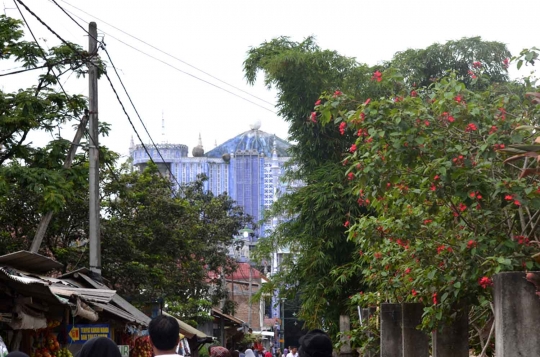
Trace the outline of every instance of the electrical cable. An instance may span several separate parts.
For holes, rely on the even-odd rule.
[[[64,0],[59,0],[64,3],[78,10],[87,15],[92,17],[126,35],[156,50],[196,70],[220,82],[229,86],[250,96],[268,104],[275,107],[275,104],[268,101],[252,94],[244,90],[226,82],[211,74],[163,50],[125,31],[81,9],[71,4]],[[67,13],[68,11],[64,9],[54,0],[49,0],[55,3],[59,7],[65,12]],[[72,15],[76,16],[75,14]]]
[[[259,107],[272,113],[276,115],[276,112],[255,102],[248,99],[233,92],[215,84],[211,82],[196,76],[177,67],[165,61],[145,52],[134,46],[129,44],[114,36],[102,30],[99,30],[108,36],[129,47],[136,51],[161,63],[179,72],[189,76],[230,94],[241,99]],[[84,29],[81,25],[70,16],[71,19],[80,27]],[[75,14],[71,13],[82,21],[86,21]],[[267,102],[273,106],[274,104]],[[84,31],[87,32],[87,30]]]
[[[152,158],[147,148],[135,127],[120,98],[107,72],[103,70],[103,73],[106,77],[115,95],[135,133],[140,141],[142,146],[149,158],[152,163],[157,165]],[[38,16],[21,0],[14,0],[22,5],[33,16],[62,42],[75,52],[80,56],[84,58],[80,51],[71,44],[65,40],[58,34]],[[178,183],[178,181],[168,166],[166,166],[167,169],[176,182]],[[174,189],[171,186],[171,190],[174,196],[175,192]],[[155,148],[159,153],[159,150],[156,146]],[[97,54],[91,54],[92,57]]]

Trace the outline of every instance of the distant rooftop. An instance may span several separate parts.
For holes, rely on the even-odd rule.
[[[279,157],[289,157],[288,149],[292,146],[286,141],[272,134],[260,130],[260,125],[252,125],[252,129],[241,134],[231,139],[209,151],[205,155],[206,157],[215,158],[221,158],[224,154],[228,154],[242,152],[251,152],[264,153],[264,156],[271,157],[275,141],[277,153]]]

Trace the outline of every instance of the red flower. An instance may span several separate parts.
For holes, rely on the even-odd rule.
[[[369,97],[364,103],[364,105],[368,105],[370,103],[371,99]]]
[[[382,257],[382,253],[378,252],[376,252],[375,254],[374,252],[374,257],[377,259],[381,259]]]
[[[467,248],[470,249],[474,248],[472,247],[477,247],[477,242],[473,240],[469,240],[467,244]]]
[[[414,289],[413,288],[411,292],[413,296],[417,296],[418,294],[418,292]]]
[[[468,124],[465,131],[468,132],[475,131],[477,130],[477,126],[473,123],[469,123],[471,124]]]
[[[463,101],[463,97],[460,95],[456,95],[458,96],[454,97],[454,99],[457,103],[461,103]]]
[[[469,70],[468,73],[471,77],[472,79],[476,79],[477,77],[474,72]]]
[[[505,58],[503,61],[503,66],[506,70],[509,66],[509,58]]]
[[[440,176],[439,175],[435,175],[434,180],[436,180],[440,179]]]
[[[425,126],[429,126],[430,124],[428,120],[425,120],[424,122]]]
[[[358,252],[360,256],[363,256],[364,254],[362,250],[358,250],[360,251]]]
[[[528,238],[524,236],[513,236],[514,240],[516,240],[518,244],[523,244],[528,245],[530,241],[529,238]]]
[[[446,248],[446,246],[445,245],[441,245],[437,247],[437,254],[439,254],[445,250]]]
[[[493,125],[490,130],[489,133],[490,135],[496,132],[498,129],[495,125]]]
[[[517,206],[520,206],[521,204],[522,203],[518,200],[514,200],[514,204]]]
[[[437,292],[433,293],[432,298],[434,306],[435,304],[436,306],[438,302],[437,297],[437,293],[435,293]]]
[[[396,97],[394,98],[394,102],[398,103],[399,102],[403,101],[403,97],[401,96]]]
[[[350,172],[349,174],[348,172],[348,178],[349,180],[353,180],[354,178],[354,173]]]
[[[353,153],[357,150],[357,148],[356,144],[352,144],[349,150],[352,154]]]
[[[344,223],[344,227],[346,227],[346,228],[350,226],[350,222],[348,220]]]
[[[316,118],[317,114],[316,112],[312,112],[310,118],[310,119],[313,123],[317,123],[317,119]]]
[[[505,147],[505,145],[503,144],[495,144],[494,147],[495,150],[504,149]]]
[[[488,277],[484,276],[485,277],[480,278],[478,284],[484,289],[485,289],[489,286],[493,285],[493,281]]]
[[[380,73],[377,69],[377,72],[376,70],[371,78],[372,80],[376,80],[377,82],[381,82],[382,80],[382,76],[381,71]]]
[[[430,189],[432,191],[436,191],[436,185],[432,183]]]
[[[409,274],[411,270],[412,269],[408,268],[404,271],[405,274]]]
[[[334,99],[335,98],[342,95],[344,93],[340,92],[342,91],[336,90],[333,95]]]
[[[453,122],[456,120],[451,116],[449,116],[448,115],[447,120],[452,123]]]
[[[321,104],[321,100],[320,99],[315,102],[315,106],[317,106]]]
[[[474,61],[476,62],[473,62],[473,68],[480,68],[482,67],[482,63],[478,61]]]
[[[427,219],[423,221],[423,224],[426,225],[433,222],[431,221],[433,220]]]
[[[461,203],[460,203],[458,207],[458,209],[462,212],[464,212],[467,208],[467,206],[465,204]]]
[[[505,200],[510,201],[514,199],[513,195],[507,195],[503,198],[505,198]]]
[[[347,123],[345,122],[341,122],[340,127],[339,125],[339,130],[341,135],[344,135],[347,125]]]
[[[417,92],[414,90],[413,89],[410,93],[411,97],[417,97]]]

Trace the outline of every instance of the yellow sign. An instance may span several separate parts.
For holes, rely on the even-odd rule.
[[[69,335],[73,341],[78,341],[80,338],[80,329],[78,327],[74,327],[69,331]]]
[[[284,343],[284,339],[280,339],[279,341],[280,343]]]

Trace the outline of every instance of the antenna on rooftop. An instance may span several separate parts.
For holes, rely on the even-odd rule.
[[[167,143],[165,131],[165,124],[164,113],[162,109],[162,144],[166,144]]]

